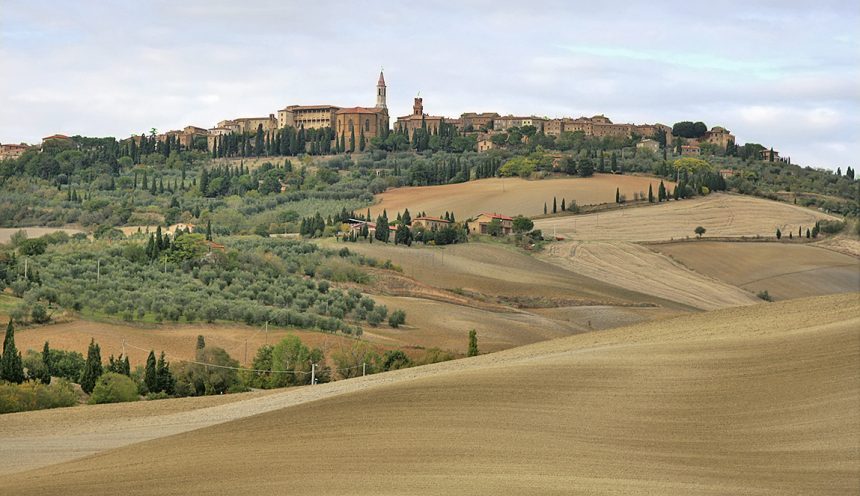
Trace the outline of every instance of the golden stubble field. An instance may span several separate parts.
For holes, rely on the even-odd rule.
[[[727,309],[554,340],[483,356],[285,392],[188,413],[179,423],[221,415],[233,421],[120,448],[66,463],[0,477],[0,488],[7,494],[116,494],[213,493],[270,494],[284,490],[302,494],[758,494],[853,494],[860,478],[860,309],[857,293]],[[28,449],[27,436],[12,437],[21,455]],[[11,436],[4,419],[0,418],[0,436]],[[38,451],[41,438],[33,434],[31,448]],[[235,419],[235,409],[244,407],[246,417]],[[107,426],[123,421],[115,418],[103,420]]]
[[[813,245],[793,244],[786,241],[778,243],[738,243],[705,241],[653,245],[651,249],[666,255],[697,272],[753,292],[766,290],[775,299],[790,299],[823,294],[860,291],[860,259]]]
[[[774,237],[778,226],[787,236],[789,231],[796,233],[799,227],[812,228],[817,220],[836,220],[833,216],[799,206],[742,195],[715,193],[708,196],[641,207],[636,207],[595,214],[551,217],[537,220],[534,227],[548,234],[556,234],[570,239],[592,241],[626,241],[631,242],[675,240],[695,237],[694,230],[698,225],[706,228],[705,237]]]
[[[392,189],[376,196],[377,203],[371,207],[371,213],[374,217],[387,210],[390,218],[408,208],[412,214],[423,211],[432,216],[442,216],[445,211],[452,212],[459,221],[485,212],[496,212],[511,216],[521,214],[527,216],[543,215],[544,202],[551,213],[553,197],[557,197],[559,209],[563,197],[568,202],[574,200],[580,205],[611,203],[615,201],[616,187],[631,200],[635,192],[643,192],[646,196],[650,184],[656,194],[660,180],[651,177],[604,174],[596,174],[590,178],[568,177],[539,180],[526,180],[518,178],[492,178],[440,186],[407,187]],[[666,185],[675,184],[667,181]]]

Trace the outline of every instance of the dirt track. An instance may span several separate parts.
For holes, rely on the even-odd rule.
[[[0,477],[0,491],[10,494],[113,494],[214,493],[269,494],[286,491],[302,494],[647,494],[849,494],[857,491],[860,472],[860,297],[857,293],[729,309],[550,341],[480,357],[296,390],[189,413],[167,430],[162,419],[152,417],[153,437],[198,426],[202,416],[212,423],[244,417],[239,420],[131,446],[39,470]],[[38,436],[16,439],[17,452],[3,458],[18,458],[24,450],[41,448]],[[0,416],[0,438],[11,438],[7,425]],[[97,426],[122,425],[125,421],[117,416]],[[33,426],[40,432],[50,430],[50,423]]]

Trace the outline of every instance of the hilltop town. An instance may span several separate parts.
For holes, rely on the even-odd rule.
[[[411,114],[397,117],[392,124],[387,103],[387,84],[381,71],[376,86],[376,101],[373,107],[323,104],[301,105],[293,104],[262,117],[239,117],[221,120],[209,128],[189,125],[180,130],[134,134],[120,142],[125,146],[139,150],[145,140],[153,140],[170,149],[207,151],[215,157],[240,156],[355,153],[375,149],[401,150],[413,147],[418,150],[429,147],[429,137],[442,135],[462,138],[457,146],[463,151],[485,152],[515,141],[532,139],[536,134],[554,141],[577,135],[590,138],[622,138],[634,140],[636,147],[658,153],[664,148],[684,156],[717,155],[736,155],[738,151],[735,136],[721,125],[708,129],[700,122],[671,127],[660,123],[649,124],[615,123],[604,114],[578,118],[501,115],[497,112],[464,112],[458,118],[425,113],[423,98],[415,96]],[[43,138],[41,145],[15,144],[0,144],[0,160],[18,158],[27,150],[40,148],[46,141],[70,139],[67,135],[56,134]],[[781,158],[775,149],[755,144],[753,152],[761,160],[790,162],[790,158]]]

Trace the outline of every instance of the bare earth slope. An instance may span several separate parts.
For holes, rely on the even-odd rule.
[[[654,245],[652,249],[669,256],[697,272],[754,292],[765,290],[775,299],[787,299],[836,293],[860,291],[860,259],[815,246],[780,243],[690,242]]]
[[[123,448],[68,463],[0,478],[0,492],[7,494],[162,494],[166,493],[311,494],[856,494],[860,477],[860,294],[848,294],[715,311],[597,333],[578,335],[470,359],[297,390],[220,407],[260,405],[262,401],[287,403],[314,392],[318,400],[252,417]]]
[[[829,215],[794,205],[747,196],[720,193],[692,199],[665,203],[644,207],[631,208],[596,214],[554,217],[536,220],[535,227],[547,234],[556,234],[577,240],[630,241],[655,241],[693,237],[695,227],[702,226],[707,229],[705,236],[731,237],[756,236],[773,237],[778,226],[784,233],[797,232],[798,227],[812,228],[816,220],[836,218]]]
[[[637,192],[647,192],[650,184],[656,192],[660,179],[637,176],[601,174],[588,178],[568,177],[529,181],[517,178],[493,178],[439,186],[405,187],[390,190],[376,196],[377,204],[371,207],[372,215],[377,217],[385,208],[391,217],[407,208],[414,214],[421,211],[433,216],[441,216],[445,211],[454,212],[456,219],[465,219],[483,212],[497,212],[512,216],[519,214],[530,216],[543,214],[544,202],[551,210],[553,197],[557,197],[558,207],[563,197],[568,202],[575,200],[579,205],[611,203],[615,200],[616,187],[630,198]]]

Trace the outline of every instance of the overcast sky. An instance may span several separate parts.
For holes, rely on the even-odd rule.
[[[412,2],[254,0],[250,1],[80,1],[0,0],[0,142],[35,142],[52,133],[123,137],[155,128],[161,131],[192,125],[210,127],[223,118],[266,115],[290,104],[374,105],[378,69],[384,66],[391,118],[411,113],[412,98],[420,91],[428,114],[456,116],[465,111],[491,111],[554,117],[605,114],[615,122],[651,123],[696,120],[729,128],[740,142],[760,142],[803,164],[830,168],[856,166],[860,143],[860,7],[857,1],[772,1],[668,2],[588,1],[424,1]]]

